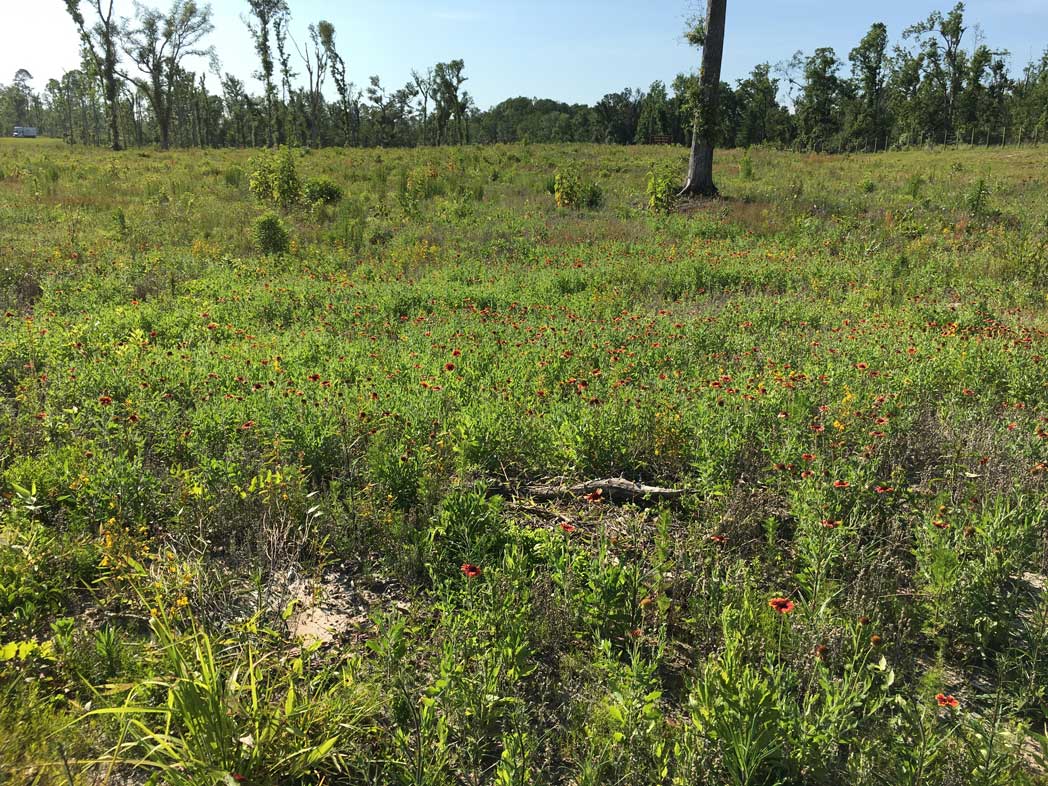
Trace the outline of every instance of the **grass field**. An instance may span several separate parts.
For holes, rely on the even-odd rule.
[[[299,179],[330,178],[344,196],[275,211],[289,238],[286,254],[257,251],[256,219],[265,212],[250,188],[258,154],[246,151],[104,153],[37,139],[0,142],[0,784],[298,784],[748,784],[1048,784],[1048,567],[1048,156],[1045,148],[922,151],[834,157],[756,150],[718,154],[719,201],[648,210],[648,172],[682,174],[687,152],[677,148],[528,146],[401,151],[323,150],[289,156]],[[605,480],[620,476],[658,489],[626,501]],[[576,180],[590,207],[559,207],[554,196]]]

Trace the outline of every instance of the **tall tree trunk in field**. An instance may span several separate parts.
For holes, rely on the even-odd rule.
[[[690,159],[686,181],[681,195],[716,196],[718,191],[713,181],[713,156],[719,122],[719,106],[720,78],[725,28],[726,0],[708,0],[704,34],[702,41],[702,64],[699,81],[699,92],[693,129]]]

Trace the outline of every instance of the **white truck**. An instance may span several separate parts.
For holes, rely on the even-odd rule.
[[[13,136],[21,138],[36,138],[38,135],[38,129],[34,127],[29,127],[15,126]]]

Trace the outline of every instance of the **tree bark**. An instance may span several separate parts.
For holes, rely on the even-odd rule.
[[[726,15],[726,0],[708,0],[700,77],[698,104],[693,129],[691,152],[687,176],[681,195],[715,196],[719,193],[713,180],[713,157],[719,123],[719,106],[720,78]]]

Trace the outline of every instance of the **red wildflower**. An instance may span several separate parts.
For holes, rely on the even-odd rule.
[[[112,397],[108,395],[101,395],[98,399],[99,403],[103,406],[109,406],[113,401]]]
[[[475,578],[481,575],[481,569],[477,566],[467,563],[463,563],[460,569],[465,576],[469,579]]]
[[[955,710],[959,705],[959,701],[954,696],[946,694],[940,693],[935,696],[937,702],[940,707],[948,707]]]
[[[243,423],[239,428],[244,431],[249,430],[254,427],[255,423],[253,420],[248,420]]]
[[[445,364],[445,370],[449,372],[453,371],[455,369],[455,365],[453,363],[449,362]]]
[[[834,529],[842,525],[842,520],[823,519],[820,524],[825,528],[830,529]]]
[[[883,486],[879,485],[875,487],[876,493],[881,494],[890,493],[894,491],[894,488],[889,486]]]
[[[583,496],[587,501],[591,503],[598,503],[602,501],[603,489],[597,488],[592,492]]]
[[[832,483],[835,488],[846,488],[850,486],[850,484],[848,481],[836,480]]]
[[[717,544],[721,545],[725,544],[728,540],[727,536],[719,534],[709,534],[709,540]]]
[[[793,612],[795,608],[795,604],[789,599],[781,597],[776,597],[769,600],[769,606],[779,614],[788,614]]]
[[[576,531],[576,527],[569,522],[563,521],[565,522],[560,522],[560,527],[563,532],[570,534]]]

